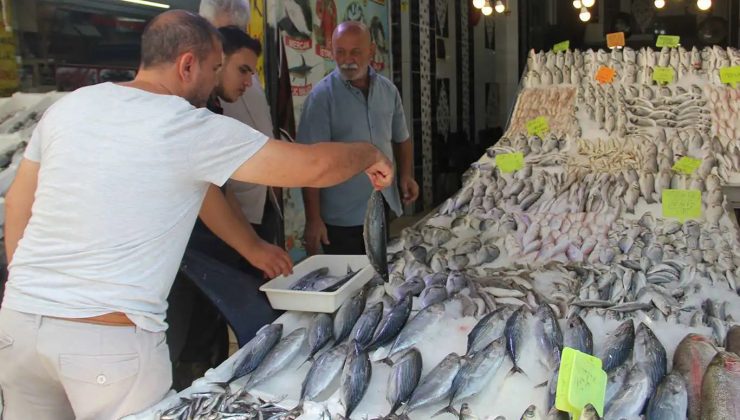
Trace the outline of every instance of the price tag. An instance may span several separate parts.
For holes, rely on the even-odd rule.
[[[660,48],[665,47],[674,48],[680,46],[680,36],[662,35],[658,35],[656,43],[656,47]]]
[[[677,161],[672,168],[676,172],[683,173],[689,175],[693,174],[697,169],[701,166],[702,160],[689,157],[683,157]]]
[[[565,41],[561,42],[554,45],[552,49],[554,53],[563,52],[568,50],[569,48],[569,39]]]
[[[610,48],[623,47],[625,44],[625,36],[624,32],[618,32],[614,33],[610,33],[606,35],[607,42],[607,46]]]
[[[702,203],[700,190],[690,190],[664,189],[662,193],[662,201],[663,217],[668,218],[675,218],[684,221],[688,219],[695,219],[701,217],[701,209]]]
[[[594,78],[602,84],[612,83],[617,71],[612,68],[604,66],[601,66],[598,70]]]
[[[740,82],[740,66],[735,66],[731,67],[720,68],[720,78],[722,83],[728,84],[732,85],[733,88],[737,88],[737,86]]]
[[[667,84],[673,82],[675,77],[675,70],[671,67],[655,67],[653,71],[653,80],[659,83],[659,84],[663,83]]]
[[[598,358],[565,346],[562,354],[558,379],[555,405],[557,409],[573,414],[574,419],[578,419],[583,409],[587,404],[591,404],[596,410],[600,416],[604,416],[604,404],[607,380],[607,374],[602,368],[602,361]]]
[[[539,137],[543,137],[543,135],[549,132],[549,123],[547,117],[542,116],[529,121],[526,124],[528,134],[531,136],[535,135]]]
[[[500,154],[495,156],[496,166],[504,173],[510,173],[514,172],[523,168],[524,162],[524,158],[523,153],[519,152],[514,153]]]

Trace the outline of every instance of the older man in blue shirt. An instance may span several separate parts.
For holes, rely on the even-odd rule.
[[[379,149],[396,164],[399,182],[383,190],[383,195],[389,208],[399,217],[403,211],[398,188],[405,204],[415,202],[419,193],[419,188],[413,177],[413,146],[409,136],[399,92],[391,81],[375,72],[369,65],[376,48],[365,25],[357,22],[344,22],[337,27],[332,38],[332,49],[337,68],[315,86],[304,105],[297,135],[297,141],[308,144],[330,138],[334,141],[351,142],[369,141]],[[311,255],[318,253],[321,246],[327,254],[365,254],[362,232],[363,221],[372,187],[367,177],[357,176],[337,186],[323,189],[305,188],[303,192],[306,217],[306,226],[304,236],[306,250]]]

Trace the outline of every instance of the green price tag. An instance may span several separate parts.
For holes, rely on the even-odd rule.
[[[671,67],[655,67],[653,73],[653,80],[659,83],[673,83],[675,76],[675,70]]]
[[[561,42],[554,45],[552,49],[554,53],[563,52],[568,50],[569,48],[569,39],[565,41]]]
[[[607,374],[602,368],[602,363],[600,359],[569,347],[565,347],[562,354],[556,392],[555,407],[560,410],[571,413],[576,420],[580,417],[582,410],[587,404],[591,404],[603,418],[604,412],[604,404],[607,380]]]
[[[701,217],[701,209],[702,203],[700,190],[690,190],[664,189],[662,193],[662,201],[663,217],[668,218],[675,218],[684,221],[688,219],[695,219]]]
[[[740,82],[740,66],[735,66],[731,67],[720,68],[720,78],[722,83],[728,84],[732,85],[733,88],[737,88],[737,86]]]
[[[510,173],[514,172],[523,168],[524,162],[524,158],[523,153],[519,152],[514,153],[500,154],[495,156],[496,166],[504,173]]]
[[[697,169],[701,166],[702,160],[689,157],[683,157],[677,161],[672,168],[676,172],[683,173],[689,175],[693,174]]]
[[[680,36],[662,35],[658,35],[656,43],[656,47],[660,48],[665,47],[674,48],[680,46]]]
[[[546,117],[541,116],[541,117],[536,118],[527,122],[526,125],[528,133],[531,136],[535,135],[541,137],[545,134],[549,132],[549,123]]]

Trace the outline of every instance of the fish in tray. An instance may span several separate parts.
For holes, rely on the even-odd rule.
[[[348,264],[346,274],[342,276],[336,276],[330,275],[328,267],[322,267],[312,271],[299,279],[289,288],[292,290],[299,291],[322,292],[332,292],[339,289],[357,274],[359,270],[354,272]]]

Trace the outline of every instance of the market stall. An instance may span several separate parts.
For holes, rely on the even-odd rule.
[[[740,172],[740,89],[725,84],[726,68],[740,65],[740,51],[730,48],[624,49],[530,53],[511,120],[503,138],[467,171],[462,188],[419,225],[407,229],[388,249],[389,283],[370,280],[361,293],[347,300],[331,319],[321,313],[289,312],[276,321],[274,330],[261,330],[256,339],[186,390],[131,418],[186,418],[218,412],[261,413],[266,418],[342,416],[376,418],[390,414],[392,405],[415,420],[441,412],[468,418],[555,418],[565,414],[552,410],[563,347],[571,347],[599,358],[608,377],[602,414],[606,418],[636,418],[645,412],[721,418],[727,407],[738,407],[738,356],[718,350],[738,351],[736,320],[740,320],[738,226],[721,189]],[[686,366],[701,366],[699,373],[686,371]],[[269,341],[264,355],[254,350]],[[310,348],[320,351],[307,363]],[[256,365],[243,377],[245,363]],[[345,337],[332,348],[337,333]],[[353,338],[365,345],[354,346],[347,340]],[[728,389],[716,386],[727,378]]]

